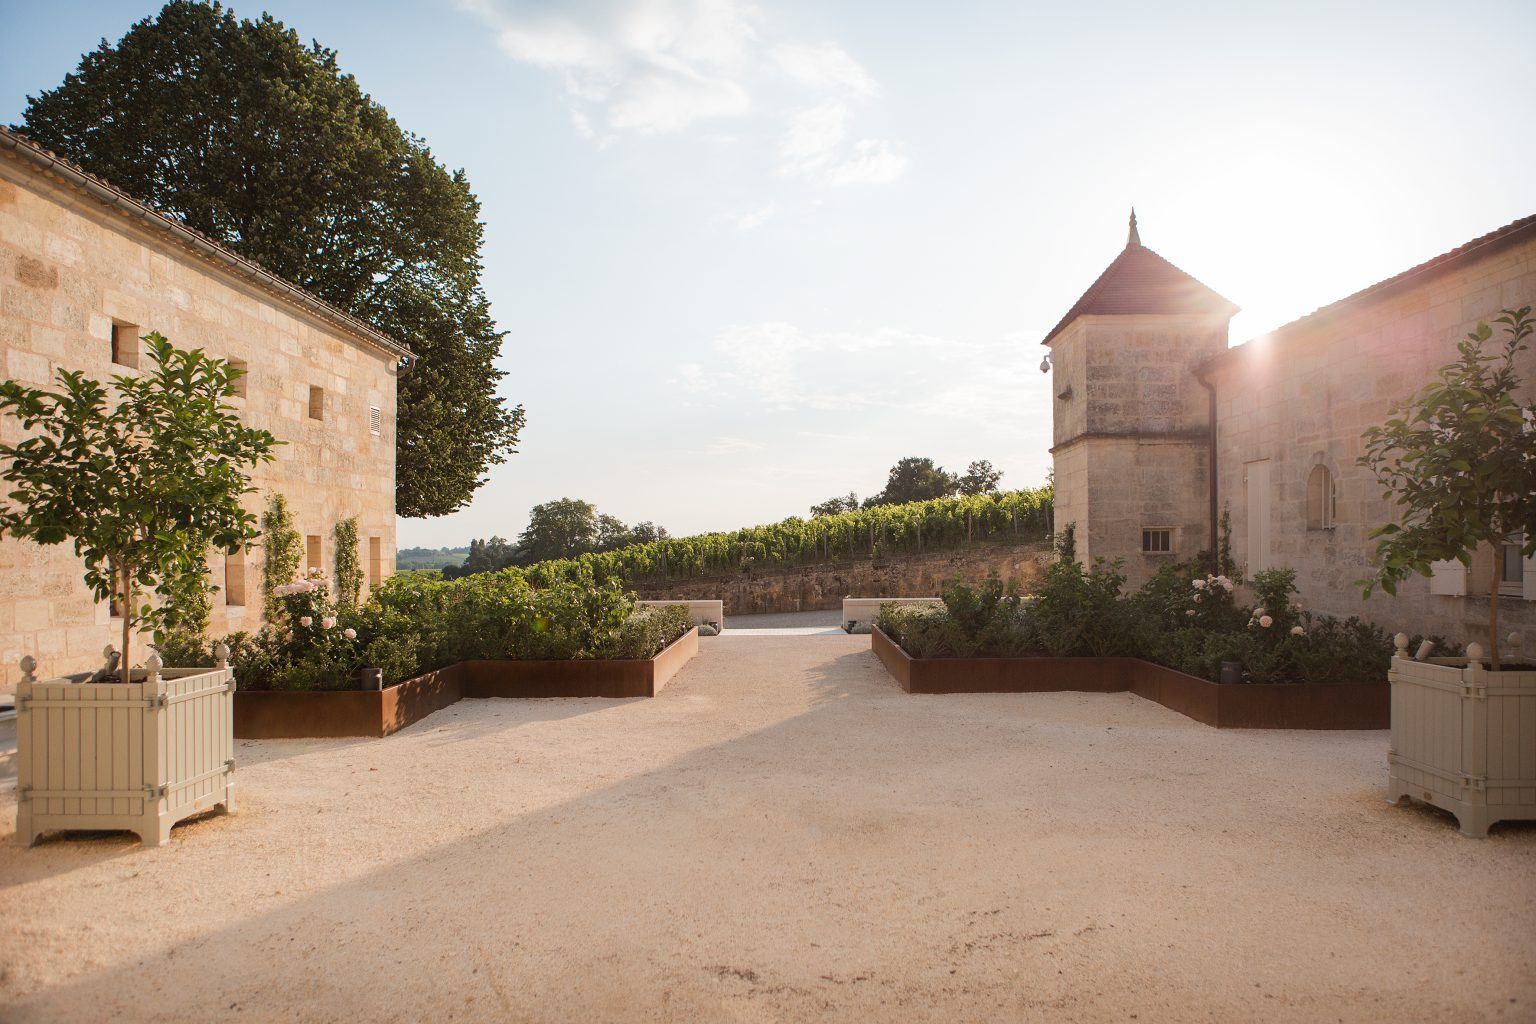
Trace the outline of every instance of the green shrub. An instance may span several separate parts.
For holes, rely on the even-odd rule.
[[[318,577],[281,586],[273,592],[279,611],[259,634],[229,637],[241,687],[260,689],[318,689],[354,687],[358,668],[369,665],[381,669],[386,686],[464,660],[546,660],[650,658],[692,627],[686,607],[639,608],[617,582],[600,583],[578,576],[535,588],[519,570],[511,569],[449,581],[425,572],[398,574],[375,589],[361,609],[338,612],[331,603],[326,582]]]
[[[617,659],[650,659],[692,629],[692,619],[687,606],[680,605],[638,607],[625,618],[613,640],[603,651],[603,657]]]
[[[1367,621],[1309,614],[1294,605],[1295,571],[1283,568],[1256,574],[1252,584],[1257,601],[1249,608],[1236,602],[1237,580],[1205,571],[1196,562],[1165,566],[1133,595],[1122,595],[1124,579],[1117,564],[1098,562],[1088,570],[1069,558],[1061,558],[1048,569],[1038,593],[1026,601],[1004,592],[995,578],[975,590],[958,584],[945,592],[943,607],[885,605],[876,623],[913,657],[1011,657],[1042,653],[1058,657],[1133,655],[1210,680],[1219,680],[1222,662],[1238,661],[1250,682],[1329,682],[1384,679],[1394,647],[1386,631]]]

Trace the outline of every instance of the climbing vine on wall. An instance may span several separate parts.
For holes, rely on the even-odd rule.
[[[302,537],[294,525],[293,517],[283,494],[273,492],[261,520],[264,553],[263,562],[263,614],[267,621],[274,621],[280,608],[280,600],[273,593],[274,588],[293,582],[297,576],[304,552]]]
[[[358,551],[358,522],[355,516],[340,521],[334,526],[336,597],[338,609],[349,611],[356,609],[360,598],[363,574]]]

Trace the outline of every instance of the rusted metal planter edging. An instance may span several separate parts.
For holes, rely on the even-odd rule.
[[[906,692],[932,694],[975,692],[1131,692],[1203,723],[1220,728],[1303,729],[1386,729],[1390,722],[1390,687],[1388,683],[1347,683],[1219,684],[1137,658],[1057,658],[1047,657],[952,659],[914,659],[878,627],[872,635],[872,650]]]
[[[235,691],[233,732],[238,739],[385,737],[465,698],[519,697],[524,698],[575,697],[633,698],[655,696],[698,650],[698,632],[695,627],[651,659],[594,661],[463,661],[377,691]]]

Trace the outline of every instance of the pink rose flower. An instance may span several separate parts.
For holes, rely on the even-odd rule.
[[[322,618],[321,623],[322,628],[328,630],[332,628],[336,625],[336,618],[329,616]]]
[[[1264,628],[1270,628],[1273,624],[1273,618],[1267,615],[1264,615],[1259,618],[1259,625]]]
[[[298,620],[300,625],[307,628],[313,624],[313,619],[309,616],[303,616]]]
[[[357,633],[355,629],[349,627],[343,631],[343,636],[348,640],[355,640],[357,636]]]

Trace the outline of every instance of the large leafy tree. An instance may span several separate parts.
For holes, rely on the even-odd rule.
[[[931,458],[908,457],[900,460],[891,468],[884,491],[865,500],[866,507],[890,504],[899,504],[950,496],[958,491],[961,482],[957,476],[936,465]]]
[[[153,367],[137,375],[113,377],[109,386],[84,377],[79,371],[58,370],[59,391],[31,388],[10,380],[0,382],[0,410],[18,419],[27,436],[15,444],[0,444],[0,479],[13,486],[0,510],[0,532],[46,545],[70,542],[84,564],[84,579],[99,601],[116,599],[121,604],[123,680],[131,664],[132,638],[136,630],[178,625],[179,601],[190,580],[202,581],[209,546],[232,554],[257,535],[255,516],[242,506],[251,466],[270,459],[278,442],[269,432],[244,427],[230,399],[242,371],[199,350],[179,351],[156,332],[145,337]],[[148,591],[162,599],[159,604],[139,600]]]
[[[562,498],[534,506],[530,511],[528,525],[518,539],[518,560],[525,564],[555,559],[568,558],[596,549],[603,528],[595,506],[589,502],[578,499]]]
[[[513,453],[524,414],[496,394],[504,373],[494,367],[503,334],[496,329],[480,280],[483,231],[477,201],[463,172],[443,168],[422,140],[403,131],[338,65],[335,52],[310,43],[269,16],[241,21],[221,5],[172,0],[155,17],[138,22],[116,45],[103,41],[58,88],[30,98],[19,131],[212,238],[413,347],[421,362],[401,380],[397,446],[397,510],[404,516],[441,516],[466,504],[490,467]]]
[[[1441,368],[1436,379],[1405,402],[1385,424],[1365,431],[1365,451],[1358,461],[1373,472],[1386,498],[1398,507],[1401,519],[1371,531],[1377,542],[1376,575],[1362,582],[1366,596],[1378,584],[1389,594],[1411,574],[1430,576],[1433,562],[1455,560],[1470,568],[1478,552],[1487,552],[1491,668],[1501,669],[1498,624],[1500,577],[1498,566],[1503,546],[1511,535],[1521,534],[1523,557],[1536,556],[1536,403],[1521,404],[1522,383],[1514,364],[1536,327],[1529,306],[1504,312],[1495,322],[1503,326],[1504,341],[1490,353],[1483,349],[1494,333],[1484,322],[1458,344],[1459,360]]]
[[[972,495],[997,492],[1002,472],[995,469],[988,460],[977,460],[970,463],[965,474],[959,478],[959,490],[961,494]]]

